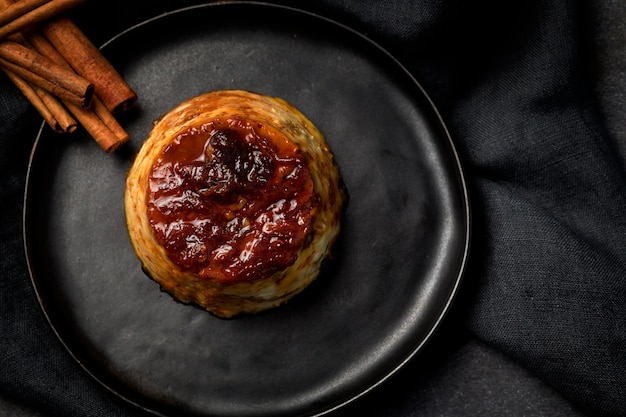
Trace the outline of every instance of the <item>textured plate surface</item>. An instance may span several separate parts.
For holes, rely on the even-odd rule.
[[[139,94],[139,105],[120,119],[132,137],[129,144],[109,156],[82,132],[67,139],[42,128],[32,154],[25,201],[25,241],[32,280],[43,309],[57,335],[76,360],[103,385],[137,405],[162,415],[239,416],[319,415],[353,400],[380,383],[417,353],[436,328],[454,296],[466,262],[469,237],[469,214],[466,189],[454,149],[439,116],[420,87],[394,59],[363,37],[342,26],[313,15],[286,8],[250,3],[228,3],[186,9],[155,18],[120,34],[104,47],[105,54]],[[153,120],[187,98],[207,91],[234,88],[282,97],[302,111],[322,131],[332,148],[351,196],[336,254],[315,283],[285,306],[254,316],[222,321],[197,308],[177,304],[144,275],[130,245],[124,219],[123,198],[126,173]]]

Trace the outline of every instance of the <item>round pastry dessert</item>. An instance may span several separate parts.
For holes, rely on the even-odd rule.
[[[347,197],[332,152],[319,130],[299,111],[281,99],[239,90],[227,90],[203,94],[183,102],[156,121],[128,173],[125,197],[126,219],[131,242],[145,272],[168,293],[181,302],[196,304],[218,317],[227,318],[243,313],[256,313],[282,304],[307,287],[317,276],[339,234],[343,206]]]

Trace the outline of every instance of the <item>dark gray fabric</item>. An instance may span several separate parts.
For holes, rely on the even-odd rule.
[[[392,400],[383,402],[372,400],[373,404],[366,409],[372,412],[367,415],[413,417],[424,416],[527,416],[580,417],[582,414],[547,387],[538,379],[491,349],[474,341],[469,341],[463,345],[435,369],[420,380],[414,377],[417,370],[410,367],[401,375],[402,381],[393,381],[385,391],[384,397]],[[352,415],[359,415],[358,410],[364,409],[361,405],[353,414],[347,409],[346,417]]]
[[[425,353],[396,377],[339,415],[430,416],[494,415],[513,416],[622,416],[626,414],[626,180],[623,167],[624,134],[624,48],[626,36],[624,6],[617,1],[578,2],[573,0],[499,2],[494,0],[388,1],[315,0],[298,5],[354,27],[392,52],[421,82],[441,112],[461,153],[471,189],[474,226],[470,266],[460,296],[443,328]],[[122,402],[89,378],[63,349],[47,325],[29,283],[22,246],[21,227],[22,197],[29,153],[41,120],[4,77],[0,76],[0,322],[0,415],[22,405],[22,414],[72,416],[139,416],[143,413]],[[73,10],[76,23],[98,44],[127,26],[163,11],[200,2],[159,0],[133,7],[119,0],[87,2]]]
[[[583,10],[588,15],[583,24],[585,37],[582,45],[586,49],[588,58],[587,62],[588,78],[593,88],[595,101],[600,112],[603,122],[618,150],[623,167],[626,167],[626,30],[626,2],[618,0],[606,0],[595,2],[589,2]]]

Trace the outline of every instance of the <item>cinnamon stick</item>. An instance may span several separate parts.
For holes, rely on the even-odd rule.
[[[0,69],[14,73],[32,85],[37,86],[59,98],[61,100],[74,103],[79,106],[82,106],[83,100],[73,94],[44,78],[22,67],[4,59],[0,57]]]
[[[45,3],[46,3],[52,0],[21,0],[17,3],[7,4],[0,12],[0,26],[2,26],[29,12]]]
[[[72,133],[77,127],[77,122],[59,100],[53,95],[40,87],[31,85],[30,83],[11,71],[5,70],[11,80],[31,103],[53,130],[60,133]],[[26,47],[32,47],[29,41],[24,35],[18,33],[10,36],[10,39]],[[10,0],[0,0],[0,8],[4,7],[12,1]]]
[[[66,17],[59,17],[42,25],[40,29],[45,36],[69,63],[76,72],[93,83],[95,87],[95,93],[110,112],[114,114],[126,110],[135,104],[137,100],[137,95],[112,65],[71,20]]]
[[[94,93],[94,86],[89,81],[64,67],[58,65],[32,49],[13,41],[0,42],[0,57],[2,65],[28,81],[54,94],[63,99],[77,104],[83,107],[89,107]]]
[[[92,135],[98,135],[95,139],[103,148],[109,152],[129,140],[128,134],[97,96],[93,96],[91,109],[97,117],[108,129],[104,129],[92,115],[87,114],[86,110],[74,115],[87,124],[86,130],[91,131]],[[44,36],[35,31],[26,35],[29,43],[40,53],[53,61],[57,64],[69,68],[69,65],[65,59]],[[117,142],[110,136],[111,131],[117,138]]]
[[[0,39],[4,38],[12,34],[29,29],[42,22],[60,14],[65,11],[86,0],[50,0],[27,12],[22,14],[0,27]],[[22,0],[4,8],[3,13],[9,10],[10,15],[16,13],[10,9],[14,7],[19,8],[20,3],[30,0]]]
[[[66,116],[72,121],[73,127],[67,129],[75,129],[76,123],[61,104],[43,88],[54,91],[89,134],[107,152],[112,152],[128,141],[129,136],[111,113],[125,110],[135,103],[137,96],[112,66],[69,19],[61,18],[49,22],[49,39],[34,31],[27,32],[28,39],[18,32],[26,28],[32,29],[37,24],[84,0],[20,0],[17,4],[10,0],[0,0],[0,22],[4,17],[8,23],[4,27],[0,26],[0,38],[8,36],[30,52],[37,54],[35,60],[29,60],[24,57],[31,57],[26,51],[18,49],[15,45],[3,46],[6,42],[0,43],[0,68],[11,74],[24,89],[45,118],[57,129],[67,122]],[[105,105],[94,93],[93,83],[89,81],[92,90],[89,99],[92,108],[84,108],[85,103],[78,100],[64,88],[58,86],[55,79],[47,79],[50,75],[58,76],[60,68],[73,74],[79,68],[97,82],[102,95],[107,101]],[[40,63],[44,61],[48,69],[52,68],[51,73],[39,70]],[[62,113],[55,117],[55,113],[56,107],[61,107]],[[2,56],[2,50],[9,55]],[[22,12],[21,17],[14,17]],[[54,46],[49,40],[54,40]]]
[[[112,114],[106,107],[99,99],[98,97],[95,97],[93,101],[92,110],[99,118],[118,138],[121,143],[125,143],[129,139],[129,135]]]
[[[77,124],[68,111],[57,98],[47,91],[37,86],[33,86],[25,80],[16,74],[8,70],[4,70],[8,77],[31,103],[53,130],[60,133],[71,133],[77,128]],[[22,34],[15,34],[10,37],[25,46],[29,46],[28,40]],[[0,6],[1,8],[6,0],[0,0]]]
[[[33,87],[24,80],[14,73],[4,70],[9,78],[29,101],[44,119],[49,126],[56,132],[61,133],[70,133],[74,131],[77,126],[76,122],[56,99],[44,90]]]
[[[62,130],[59,123],[42,101],[33,88],[24,80],[12,72],[7,70],[3,70],[8,77],[42,116],[49,126],[56,132],[61,132]]]
[[[64,106],[58,99],[48,92],[38,87],[33,88],[46,107],[52,114],[57,121],[62,133],[72,133],[77,129],[78,125],[76,121]]]
[[[129,138],[127,134],[121,138],[114,132],[97,116],[95,112],[90,109],[85,109],[67,102],[66,105],[93,139],[100,145],[105,152],[109,153],[114,151],[122,145],[127,142]]]
[[[71,69],[70,65],[54,46],[38,31],[34,30],[24,34],[24,41],[42,55],[54,62],[56,64]],[[1,3],[4,0],[0,0]]]

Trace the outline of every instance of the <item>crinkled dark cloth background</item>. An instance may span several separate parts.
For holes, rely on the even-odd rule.
[[[470,267],[453,310],[426,351],[381,388],[346,409],[341,415],[423,416],[499,415],[504,416],[626,416],[626,184],[623,159],[626,150],[624,86],[626,31],[625,3],[618,1],[581,1],[405,0],[387,1],[315,0],[299,5],[358,29],[392,52],[421,82],[441,112],[461,153],[471,189],[474,226]],[[89,378],[63,349],[46,323],[31,289],[22,247],[21,210],[28,156],[41,120],[2,74],[0,78],[0,261],[0,414],[23,416],[139,416],[143,413],[122,402]],[[190,1],[123,2],[94,0],[71,11],[77,23],[98,45],[126,26],[167,10],[197,3]]]

